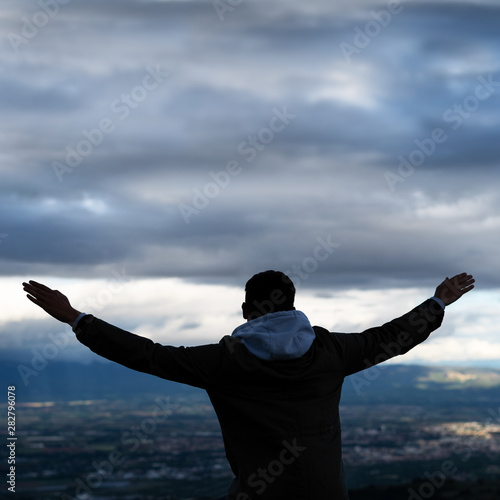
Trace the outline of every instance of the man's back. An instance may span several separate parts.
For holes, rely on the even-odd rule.
[[[110,325],[88,315],[75,330],[79,340],[100,355],[136,370],[206,389],[220,422],[227,457],[235,476],[227,498],[231,500],[265,499],[326,500],[347,498],[341,455],[341,440],[338,408],[343,380],[346,376],[407,351],[427,338],[429,334],[441,324],[444,310],[433,300],[428,300],[405,315],[379,327],[355,334],[336,334],[319,327],[312,328],[304,314],[296,310],[268,314],[243,325],[216,344],[188,348],[163,346]]]
[[[207,389],[209,395],[220,422],[226,449],[226,455],[236,477],[228,498],[241,500],[253,498],[265,499],[288,498],[300,499],[347,498],[344,484],[341,454],[340,426],[338,408],[343,378],[341,366],[324,337],[330,334],[317,330],[317,335],[310,348],[300,358],[268,361],[257,358],[240,342],[230,337],[223,340],[229,346],[220,381]]]

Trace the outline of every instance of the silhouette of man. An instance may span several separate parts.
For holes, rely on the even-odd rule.
[[[320,327],[312,327],[304,314],[293,307],[295,288],[290,279],[281,272],[268,271],[254,275],[245,286],[245,301],[242,305],[243,316],[247,321],[215,344],[187,347],[164,346],[111,325],[91,315],[77,311],[63,294],[34,281],[23,283],[28,298],[56,319],[71,325],[79,341],[101,356],[138,371],[201,388],[207,391],[219,420],[227,458],[235,476],[227,495],[227,500],[346,500],[348,496],[343,473],[339,405],[342,385],[345,377],[408,351],[423,341],[440,326],[444,316],[444,308],[475,287],[473,276],[463,273],[445,280],[436,288],[435,295],[406,314],[383,325],[358,333],[332,333]]]

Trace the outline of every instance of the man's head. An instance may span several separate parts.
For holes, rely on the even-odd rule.
[[[249,321],[269,313],[283,311],[294,310],[295,287],[290,278],[283,273],[278,271],[269,270],[255,275],[246,283],[245,290],[245,301],[242,305],[243,317]]]

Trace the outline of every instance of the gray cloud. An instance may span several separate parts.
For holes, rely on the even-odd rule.
[[[355,44],[355,35],[387,4],[382,2],[256,2],[236,8],[221,22],[210,2],[129,2],[69,2],[16,53],[8,33],[21,33],[23,15],[32,20],[37,4],[25,2],[2,8],[4,40],[9,50],[3,55],[0,101],[8,119],[2,124],[0,164],[0,233],[10,234],[0,247],[0,273],[98,277],[105,265],[125,265],[133,276],[171,276],[232,283],[260,269],[299,266],[313,253],[319,238],[330,238],[341,245],[303,284],[307,286],[346,286],[373,287],[425,285],[444,275],[466,269],[479,275],[484,286],[498,287],[500,276],[495,255],[499,199],[494,187],[499,180],[496,137],[500,104],[499,7],[489,2],[405,2],[403,11],[347,61],[340,44]],[[98,128],[107,119],[109,132],[95,132],[91,152],[57,177],[53,162],[65,165],[68,151],[88,151],[88,135]],[[296,115],[281,131],[265,132],[277,108]],[[448,136],[424,156],[416,141],[426,141],[438,127]],[[149,67],[169,72],[154,88],[143,90]],[[223,174],[223,186],[214,186],[214,175],[224,171],[231,160],[238,162],[238,174]],[[473,100],[481,78],[492,81],[488,98]],[[409,162],[412,155],[425,160],[411,170],[398,171],[400,154]],[[193,209],[188,225],[178,206],[182,204]],[[387,182],[387,171],[400,177],[392,186]]]

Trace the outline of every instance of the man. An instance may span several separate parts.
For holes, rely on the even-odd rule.
[[[344,500],[348,498],[343,472],[339,415],[338,409],[343,380],[347,376],[408,351],[424,340],[441,325],[446,307],[474,288],[473,276],[463,273],[444,281],[436,288],[435,295],[403,316],[381,326],[356,334],[331,333],[320,327],[312,327],[304,314],[293,307],[295,292],[294,285],[285,274],[274,271],[267,271],[253,276],[246,284],[245,301],[242,305],[243,317],[248,321],[216,344],[188,347],[163,346],[118,328],[90,315],[75,310],[63,294],[34,281],[22,284],[29,299],[55,318],[71,325],[79,341],[101,356],[138,371],[205,389],[210,397],[220,423],[227,457],[235,476],[227,496],[227,500]]]

